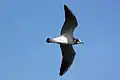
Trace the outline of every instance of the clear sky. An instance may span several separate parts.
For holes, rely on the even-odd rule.
[[[0,0],[0,80],[120,80],[120,0]],[[67,73],[62,77],[59,76],[59,70],[61,62],[61,51],[58,44],[47,44],[45,40],[48,37],[55,37],[60,34],[60,30],[63,24],[64,20],[64,3],[72,10],[76,17],[78,21],[79,26],[75,30],[74,35],[79,38],[83,40],[85,44],[83,45],[78,45],[74,46],[76,52],[76,56],[73,64]]]

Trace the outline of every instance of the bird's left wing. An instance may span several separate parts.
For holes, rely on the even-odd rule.
[[[67,33],[67,36],[73,36],[73,32],[74,30],[78,25],[78,24],[77,20],[75,16],[72,12],[67,6],[68,5],[64,5],[65,16],[65,20],[61,30],[61,35],[66,35]]]
[[[71,44],[68,44],[64,45],[60,44],[60,47],[62,52],[62,56],[63,56],[60,70],[60,74],[59,72],[60,76],[61,76],[69,69],[73,62],[75,56],[75,52]]]

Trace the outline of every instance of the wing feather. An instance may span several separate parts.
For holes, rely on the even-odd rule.
[[[75,17],[70,9],[65,5],[64,6],[65,16],[65,20],[63,26],[61,30],[61,35],[67,33],[69,33],[69,35],[73,35],[73,32],[74,30],[78,25],[76,17]]]
[[[61,66],[59,75],[60,73],[61,77],[66,71],[67,73],[68,68],[69,69],[73,62],[75,56],[75,52],[72,46],[72,45],[69,44],[65,45],[60,44],[60,46],[62,53],[62,57],[63,55]]]

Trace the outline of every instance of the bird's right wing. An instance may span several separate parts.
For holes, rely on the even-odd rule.
[[[60,70],[60,73],[59,73],[61,76],[69,69],[73,62],[75,56],[75,52],[71,44],[68,44],[64,45],[60,44],[60,47],[62,52],[62,56],[63,56]]]
[[[69,35],[72,36],[73,34],[74,29],[78,26],[77,20],[75,16],[73,14],[71,10],[65,5],[64,6],[65,16],[65,20],[63,26],[61,30],[61,36],[63,34],[67,34],[69,37]]]

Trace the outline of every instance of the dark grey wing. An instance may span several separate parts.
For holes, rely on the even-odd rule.
[[[61,35],[64,34],[66,34],[72,36],[73,34],[74,29],[78,26],[77,19],[76,18],[71,11],[65,4],[64,6],[65,16],[65,20],[63,26],[61,30]]]
[[[75,56],[75,52],[71,44],[68,44],[64,45],[60,44],[60,47],[62,52],[62,56],[63,56],[60,70],[60,74],[59,72],[60,76],[61,76],[69,69],[73,62]]]

